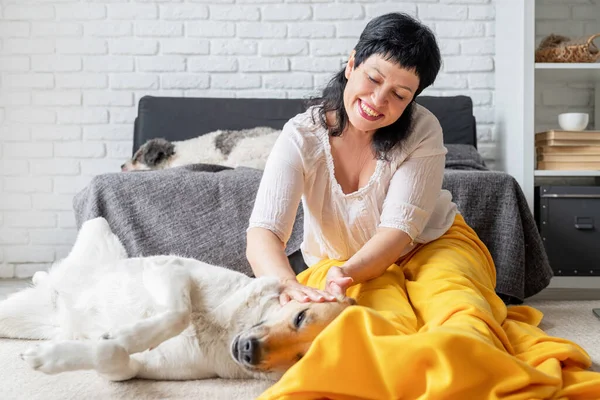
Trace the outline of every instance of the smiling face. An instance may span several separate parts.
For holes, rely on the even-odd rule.
[[[308,350],[312,342],[322,330],[326,328],[347,306],[355,304],[354,300],[346,297],[337,302],[309,303],[300,303],[292,300],[281,307],[276,313],[257,325],[237,335],[231,345],[231,354],[235,361],[248,371],[270,373],[275,376],[281,375],[301,358]]]
[[[355,68],[354,51],[346,66],[345,75],[348,80],[344,92],[344,105],[348,115],[350,123],[355,129],[365,132],[371,132],[394,123],[402,114],[413,98],[419,86],[419,79],[414,70],[408,70],[387,60],[379,55],[372,55]]]

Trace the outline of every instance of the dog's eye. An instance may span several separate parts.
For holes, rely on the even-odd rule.
[[[302,353],[298,353],[296,357],[298,362],[299,361],[303,358],[304,355]]]
[[[301,325],[304,321],[306,316],[307,309],[306,309],[304,310],[303,310],[297,314],[294,320],[294,324],[295,328],[300,328]]]

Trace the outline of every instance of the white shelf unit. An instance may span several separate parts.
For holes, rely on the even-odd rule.
[[[595,63],[576,63],[572,64],[564,63],[535,63],[535,70],[536,78],[545,79],[552,79],[561,81],[578,82],[595,82],[595,88],[594,119],[597,129],[600,122],[600,62]]]
[[[533,0],[505,0],[496,4],[496,19],[495,23],[496,37],[495,72],[496,87],[495,92],[495,139],[497,144],[496,163],[498,167],[514,177],[520,185],[532,211],[534,199],[534,125],[535,100],[534,85],[535,78],[534,61],[535,37],[535,5]]]
[[[595,108],[594,113],[595,129],[600,129],[600,63],[583,63],[579,64],[557,63],[535,63],[535,50],[536,0],[504,0],[496,4],[496,53],[495,66],[496,88],[495,92],[496,122],[496,140],[498,144],[496,157],[499,168],[514,176],[521,186],[531,210],[533,211],[535,177],[593,177],[600,176],[600,171],[547,171],[535,170],[535,120],[536,80],[552,80],[572,83],[577,82],[595,83]],[[600,5],[598,0],[589,0],[590,4],[598,5],[598,30],[600,33]],[[560,4],[569,4],[570,0],[566,0]],[[540,7],[548,6],[544,2]]]
[[[534,176],[543,177],[600,177],[600,170],[534,170]]]
[[[596,62],[597,63],[535,63],[535,69],[554,70],[570,70],[589,71],[596,74],[600,73],[600,63]]]

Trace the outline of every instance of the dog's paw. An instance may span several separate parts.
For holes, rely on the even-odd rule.
[[[23,353],[20,354],[21,359],[25,361],[32,369],[49,374],[57,373],[58,362],[55,346],[53,343],[45,343],[43,344],[37,345],[28,349]]]
[[[32,369],[48,374],[55,374],[76,369],[70,359],[74,357],[81,358],[82,354],[77,352],[77,349],[72,349],[69,343],[59,342],[47,342],[35,346],[28,349],[24,352],[20,354],[21,359],[25,361]]]

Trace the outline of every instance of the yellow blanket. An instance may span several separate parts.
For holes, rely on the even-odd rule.
[[[398,264],[391,265],[384,275],[369,282],[351,287],[347,294],[357,299],[359,305],[350,307],[319,335],[304,358],[286,372],[282,379],[262,394],[259,399],[441,399],[464,400],[504,399],[518,400],[545,399],[600,399],[600,374],[586,370],[592,365],[588,354],[579,346],[566,340],[548,336],[537,327],[543,317],[540,312],[528,306],[515,306],[507,308],[495,293],[495,270],[490,254],[470,227],[458,216],[453,226],[442,238],[416,249]],[[298,276],[301,283],[323,289],[328,268],[344,262],[327,260],[311,267]]]

